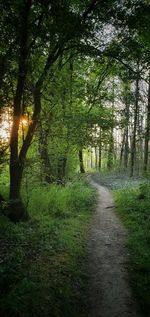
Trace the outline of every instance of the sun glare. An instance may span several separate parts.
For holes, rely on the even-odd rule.
[[[12,125],[11,119],[11,115],[9,109],[7,110],[0,115],[0,138],[1,142],[7,142],[9,140],[10,136],[11,125]]]
[[[1,145],[3,143],[9,142],[11,130],[12,124],[12,116],[11,109],[7,109],[2,113],[0,115],[0,141]],[[26,116],[22,116],[20,122],[19,133],[20,135],[24,134],[24,129],[26,130],[27,127],[29,123],[28,121],[29,121],[27,117]]]
[[[0,126],[0,138],[6,140],[9,138],[9,132],[10,134],[9,128],[10,130],[10,124],[7,122],[2,122],[2,124]]]
[[[26,127],[28,124],[28,120],[26,118],[22,118],[24,119],[21,119],[21,123],[23,127]]]

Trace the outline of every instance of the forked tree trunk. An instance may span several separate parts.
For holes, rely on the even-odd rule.
[[[50,68],[62,53],[65,45],[70,39],[75,37],[79,33],[73,32],[69,33],[69,32],[65,35],[63,40],[56,41],[55,45],[48,55],[47,60],[43,69],[34,87],[34,111],[31,123],[30,123],[26,137],[19,153],[18,148],[18,134],[20,121],[22,112],[21,105],[27,71],[27,67],[28,51],[29,48],[28,43],[28,29],[29,31],[28,19],[32,2],[32,0],[25,0],[24,3],[24,7],[22,13],[20,16],[20,27],[19,31],[20,41],[19,69],[17,83],[17,87],[14,100],[14,109],[10,145],[10,199],[15,201],[16,199],[20,200],[20,190],[22,177],[24,166],[25,158],[29,147],[32,140],[37,123],[40,112],[41,107],[40,94],[43,84],[48,73]],[[80,21],[85,21],[88,15],[92,10],[95,5],[95,0],[88,8],[83,14]],[[21,219],[22,215],[20,215],[18,209],[16,209],[16,216],[12,207],[10,213],[14,221],[17,217],[17,221]],[[56,7],[53,5],[54,9]]]
[[[26,155],[32,140],[37,123],[41,108],[40,91],[37,89],[35,89],[34,94],[34,110],[35,108],[31,122],[29,126],[27,134],[22,146],[19,154],[17,158],[17,155],[15,161],[13,155],[13,165],[11,162],[10,167],[10,198],[11,202],[10,205],[9,216],[13,221],[17,221],[27,217],[27,214],[25,209],[21,201],[20,194],[21,183],[23,174],[24,166]],[[12,157],[12,153],[18,154],[18,148],[14,147],[16,146],[16,142],[12,142],[11,145],[12,146],[16,149],[11,152],[11,159]],[[15,130],[15,138],[17,134]],[[15,141],[17,140],[18,142],[18,138],[16,138]]]
[[[19,199],[20,197],[20,187],[22,175],[23,168],[22,164],[19,159],[18,154],[18,135],[20,120],[22,112],[21,106],[22,98],[27,70],[27,58],[28,52],[27,48],[28,34],[28,19],[31,6],[32,2],[32,0],[28,0],[25,4],[24,9],[23,7],[22,15],[20,31],[20,49],[19,64],[18,75],[17,86],[15,95],[14,100],[14,105],[13,120],[10,141],[10,199]]]
[[[12,129],[11,133],[10,150],[10,199],[14,201],[14,205],[17,198],[22,205],[20,198],[20,191],[21,183],[26,155],[32,140],[38,120],[41,109],[41,90],[45,79],[51,66],[57,59],[61,51],[61,47],[58,48],[58,45],[56,45],[53,51],[49,53],[45,66],[41,74],[36,83],[33,91],[34,105],[34,112],[25,139],[21,148],[20,153],[18,153],[18,136],[19,126],[21,115],[21,104],[26,74],[27,69],[25,52],[23,48],[26,42],[27,45],[27,39],[25,42],[25,38],[21,38],[22,43],[21,50],[22,53],[20,59],[19,70],[19,74],[17,87],[14,105],[14,111]],[[23,212],[21,214],[16,210],[16,217],[14,211],[14,206],[10,210],[10,218],[15,221],[15,217],[19,220],[24,217]],[[27,5],[33,1],[28,0]],[[27,30],[27,28],[24,29]]]

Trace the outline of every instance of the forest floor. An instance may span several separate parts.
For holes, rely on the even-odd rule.
[[[114,205],[112,195],[109,189],[90,179],[90,183],[97,189],[98,197],[98,201],[95,215],[94,216],[89,235],[88,246],[88,264],[87,262],[89,279],[88,292],[88,309],[90,317],[135,317],[140,316],[137,305],[134,300],[129,286],[128,271],[128,267],[129,255],[125,247],[126,235],[127,235],[126,231],[114,211]]]
[[[141,176],[142,177],[138,176],[130,177],[127,173],[113,172],[106,172],[104,173],[94,173],[90,174],[92,175],[93,182],[94,181],[99,184],[107,187],[114,190],[123,189],[133,188],[146,184],[150,184],[150,178],[148,178]]]

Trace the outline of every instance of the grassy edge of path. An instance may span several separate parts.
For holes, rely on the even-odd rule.
[[[114,196],[116,207],[116,212],[121,218],[125,226],[128,230],[127,248],[130,255],[129,268],[129,274],[132,290],[133,288],[133,293],[136,297],[140,305],[143,316],[148,317],[150,309],[150,185],[145,184],[135,188],[130,188],[115,190],[114,192]]]

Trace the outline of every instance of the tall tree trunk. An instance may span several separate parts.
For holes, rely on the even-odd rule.
[[[97,150],[97,146],[95,146],[95,167],[97,171],[98,163],[98,159]]]
[[[128,80],[124,82],[124,92],[123,90],[124,95],[125,111],[125,126],[123,138],[123,144],[122,144],[120,160],[122,164],[122,159],[123,161],[124,169],[126,170],[128,166],[129,147],[129,120],[130,116],[129,112],[130,106],[130,84],[129,80]]]
[[[128,162],[129,152],[129,148],[128,133],[128,127],[126,127],[125,130],[125,140],[124,155],[124,165],[125,171],[128,167]]]
[[[112,169],[113,165],[114,150],[114,141],[113,132],[113,128],[111,128],[110,142],[109,143],[108,154],[107,167],[110,171]]]
[[[42,167],[42,179],[44,179],[44,181],[50,184],[51,184],[53,180],[52,171],[49,155],[48,150],[48,141],[49,127],[48,127],[45,129],[44,130],[40,121],[39,126],[39,153],[41,161]]]
[[[102,135],[101,137],[102,132],[100,127],[99,140],[99,153],[98,164],[99,172],[101,170],[102,162],[102,140],[101,139]]]
[[[85,173],[84,165],[83,158],[83,153],[82,149],[79,149],[79,159],[80,167],[80,171],[81,173]]]
[[[90,157],[90,161],[91,165],[90,163],[92,169],[93,167],[93,149],[91,147],[90,155],[91,153]]]
[[[19,159],[18,158],[18,135],[20,120],[22,112],[21,105],[22,97],[24,89],[25,80],[27,71],[27,56],[28,52],[27,48],[28,34],[28,20],[30,9],[31,8],[32,0],[28,0],[25,4],[24,8],[23,8],[21,24],[20,33],[20,49],[19,64],[18,75],[17,86],[15,95],[14,100],[14,105],[13,120],[10,141],[10,199],[20,199],[20,191],[21,177],[23,168]]]
[[[143,169],[145,173],[147,171],[148,163],[149,146],[150,134],[150,70],[149,72],[149,80],[148,95],[147,112],[146,128],[145,137],[144,154],[144,164]]]
[[[128,165],[129,149],[129,108],[130,106],[128,98],[126,100],[125,118],[126,120],[125,135],[125,139],[124,152],[124,166],[125,170],[127,169]]]
[[[120,168],[122,165],[123,156],[125,145],[125,129],[124,129],[122,141],[120,155]]]
[[[114,138],[113,134],[114,130],[112,126],[110,132],[109,146],[108,149],[108,154],[107,167],[110,171],[112,169],[114,161]],[[112,88],[112,118],[114,118],[114,112],[115,96],[115,84],[114,79],[113,77]]]
[[[13,167],[11,164],[10,173],[10,200],[11,200],[9,212],[9,217],[14,221],[19,221],[19,220],[27,218],[27,213],[21,201],[20,196],[20,190],[23,173],[25,160],[27,152],[31,143],[34,133],[38,120],[39,115],[41,108],[40,91],[37,89],[35,89],[34,94],[34,111],[31,122],[29,126],[27,134],[22,146],[20,152],[16,161],[15,161]]]
[[[26,20],[24,17],[22,32],[23,36],[21,36],[20,56],[18,80],[15,98],[14,105],[14,109],[12,129],[11,133],[10,148],[10,200],[16,199],[20,199],[20,189],[22,177],[24,166],[25,157],[33,137],[38,120],[41,108],[41,98],[40,98],[42,86],[45,79],[51,66],[57,59],[60,54],[62,47],[58,47],[57,43],[53,50],[53,51],[49,53],[46,63],[34,87],[33,93],[34,103],[34,111],[31,122],[29,126],[27,134],[20,151],[20,154],[18,154],[18,134],[21,115],[21,102],[24,89],[24,86],[27,69],[27,65],[26,61],[27,55],[27,17],[29,13],[29,3],[31,7],[32,0],[28,0],[26,4],[28,9],[23,11],[27,13]],[[16,180],[15,178],[15,174],[19,174]],[[11,211],[13,214],[13,209]]]
[[[132,139],[131,150],[131,164],[130,177],[134,176],[133,175],[134,167],[135,163],[136,147],[136,140],[137,124],[138,115],[139,105],[139,73],[137,73],[136,85],[135,94],[135,101],[134,118],[133,135]]]
[[[65,183],[66,170],[67,160],[67,156],[66,154],[61,158],[59,159],[58,164],[58,178],[57,176],[58,180],[57,183],[60,184],[64,185]]]
[[[136,164],[137,166],[138,173],[139,175],[141,171],[141,167],[143,167],[143,158],[144,158],[143,154],[144,150],[143,143],[143,114],[142,116],[143,109],[140,109],[139,107],[138,122],[138,145],[137,143],[138,147],[138,155]]]

